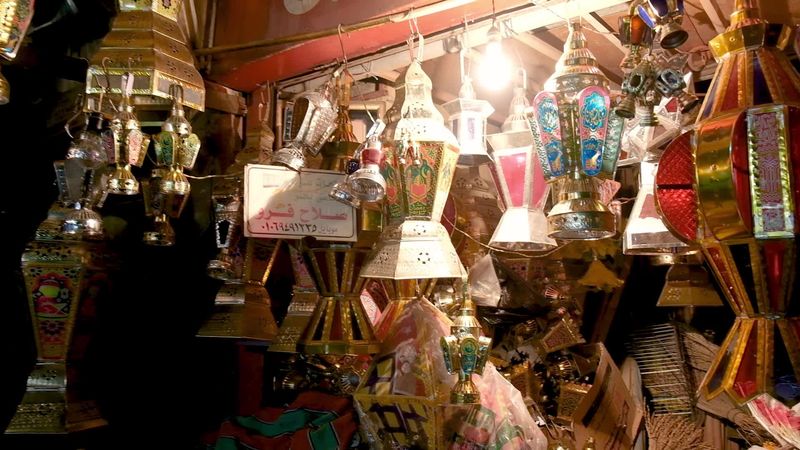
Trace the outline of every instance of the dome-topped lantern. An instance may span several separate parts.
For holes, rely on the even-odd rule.
[[[588,48],[579,22],[571,22],[569,34],[564,47],[564,52],[556,67],[556,71],[546,83],[546,89],[535,96],[531,110],[531,127],[545,179],[556,184],[558,200],[548,215],[549,234],[552,238],[570,240],[589,240],[613,236],[616,232],[615,215],[599,200],[601,179],[613,179],[620,148],[623,120],[611,112],[611,100],[606,76],[602,73],[594,56]]]
[[[400,77],[393,106],[387,112],[386,128],[382,136],[384,156],[380,171],[386,181],[385,203],[387,224],[375,247],[365,263],[361,273],[361,277],[392,279],[449,278],[464,278],[465,272],[446,230],[440,221],[459,156],[459,145],[452,133],[445,127],[443,118],[433,103],[431,79],[424,72],[419,61],[415,59]]]

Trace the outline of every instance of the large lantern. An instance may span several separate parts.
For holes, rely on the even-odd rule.
[[[385,156],[381,168],[386,184],[385,204],[387,224],[374,249],[365,263],[360,276],[369,278],[408,279],[433,278],[464,278],[465,272],[446,230],[440,221],[459,155],[459,146],[454,136],[444,125],[444,120],[432,102],[431,80],[424,72],[418,60],[414,60],[400,77],[394,104],[387,113],[387,125],[382,137]]]
[[[570,22],[570,31],[564,46],[564,52],[557,64],[556,71],[547,82],[548,90],[538,93],[533,102],[531,127],[545,178],[551,182],[556,182],[558,203],[553,206],[548,216],[550,236],[557,239],[574,240],[598,239],[613,236],[616,232],[615,216],[600,200],[599,186],[602,179],[613,179],[620,147],[623,120],[611,113],[611,102],[607,79],[600,69],[596,60],[586,45],[586,39],[579,22]]]
[[[119,94],[120,78],[127,73],[134,72],[137,77],[132,87],[131,102],[141,110],[147,108],[163,109],[171,104],[173,84],[181,86],[185,97],[184,105],[195,110],[203,111],[205,106],[205,85],[202,77],[194,65],[194,57],[177,22],[183,0],[166,1],[162,0],[118,0],[119,12],[110,31],[103,39],[98,50],[93,56],[87,75],[86,92],[92,94],[110,93]]]
[[[737,0],[729,28],[710,42],[710,47],[719,65],[710,86],[695,129],[679,137],[670,144],[662,157],[656,180],[657,201],[668,225],[684,239],[699,243],[737,318],[700,387],[707,399],[724,392],[739,403],[744,403],[765,392],[773,392],[777,378],[784,376],[800,379],[800,324],[796,299],[797,243],[798,226],[796,220],[800,176],[800,77],[782,51],[789,43],[791,28],[762,21],[752,0]]]
[[[491,246],[518,251],[542,251],[556,248],[556,241],[547,235],[547,221],[543,210],[550,186],[545,182],[538,157],[534,153],[534,141],[526,115],[529,105],[525,96],[525,89],[517,86],[510,108],[511,113],[504,122],[501,133],[489,135],[487,139],[492,147],[499,181],[506,208],[490,241]]]

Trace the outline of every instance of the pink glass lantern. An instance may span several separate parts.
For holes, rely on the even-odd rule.
[[[503,132],[486,137],[492,147],[501,190],[506,205],[506,209],[490,241],[491,246],[518,251],[545,251],[556,247],[556,241],[548,236],[547,220],[543,210],[550,187],[545,181],[540,163],[534,152],[534,140],[525,112],[530,105],[526,99],[524,87],[517,87],[510,108],[511,113],[502,125]]]

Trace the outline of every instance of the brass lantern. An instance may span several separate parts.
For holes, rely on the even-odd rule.
[[[601,71],[596,60],[587,47],[586,40],[579,22],[570,22],[570,31],[564,46],[564,52],[546,85],[547,89],[536,95],[531,110],[531,127],[545,178],[550,182],[555,182],[558,201],[548,213],[549,234],[551,238],[569,240],[589,240],[613,236],[616,232],[615,216],[600,200],[599,186],[602,179],[613,179],[620,148],[623,120],[611,113],[611,101],[608,89],[608,80]]]
[[[100,243],[83,240],[86,235],[64,233],[61,225],[66,210],[56,206],[49,211],[48,217],[37,229],[35,239],[29,243],[21,259],[21,269],[30,310],[37,355],[36,363],[28,376],[25,393],[5,431],[8,434],[59,434],[77,432],[106,425],[94,399],[87,397],[87,390],[80,388],[81,371],[75,368],[82,355],[73,343],[75,337],[81,334],[80,325],[91,318],[82,316],[93,308],[86,308],[84,303],[98,300],[96,296],[107,290],[107,275],[113,268],[114,255]]]
[[[169,223],[169,218],[178,218],[187,202],[191,189],[189,179],[184,173],[184,169],[191,169],[194,165],[200,149],[200,141],[198,136],[192,132],[192,127],[185,115],[181,85],[173,85],[171,89],[173,96],[173,103],[171,114],[163,124],[161,132],[154,136],[156,163],[145,197],[146,212],[154,217],[153,229],[144,233],[144,242],[149,245],[164,246],[174,245],[174,234]]]
[[[392,279],[446,278],[464,278],[465,272],[446,230],[440,221],[459,155],[459,146],[454,136],[444,125],[444,119],[433,104],[431,80],[424,72],[419,61],[415,59],[400,77],[394,104],[387,113],[387,125],[382,137],[385,157],[381,166],[381,173],[386,181],[385,207],[387,223],[375,247],[365,263],[361,273],[362,277]]]
[[[499,222],[490,241],[491,246],[518,251],[546,251],[556,247],[556,241],[547,235],[547,220],[544,213],[544,208],[549,190],[549,186],[544,179],[539,158],[534,153],[534,141],[526,114],[529,105],[524,88],[516,87],[511,103],[509,115],[503,123],[502,132],[487,137],[492,148],[501,192],[505,201],[506,209]]]
[[[114,136],[114,159],[115,167],[107,181],[106,189],[109,194],[135,195],[139,193],[139,183],[131,171],[131,166],[141,167],[144,162],[150,141],[150,137],[141,132],[141,125],[135,113],[134,108],[130,101],[130,97],[134,80],[133,74],[127,73],[122,76],[122,90],[121,99],[117,112],[110,123]]]
[[[800,125],[800,77],[783,51],[789,43],[791,27],[767,23],[761,19],[753,0],[737,0],[728,29],[710,41],[710,48],[719,64],[702,107],[695,129],[676,138],[664,151],[656,178],[656,198],[667,224],[682,238],[699,244],[737,318],[699,389],[709,399],[724,392],[738,403],[744,403],[765,392],[774,392],[776,380],[783,376],[800,377],[800,331],[796,300],[797,242],[797,184],[800,180],[796,159],[800,152],[800,140],[796,131]]]
[[[24,39],[34,13],[34,0],[4,0],[0,6],[2,10],[0,25],[0,55],[6,60],[13,60],[16,56]],[[10,100],[10,87],[8,82],[0,72],[0,105],[7,104]]]
[[[451,130],[456,136],[460,147],[460,151],[458,165],[476,165],[491,161],[486,146],[486,125],[487,119],[495,110],[488,101],[477,99],[470,77],[464,77],[458,98],[441,105],[449,115],[449,122]]]
[[[205,104],[205,88],[203,79],[194,65],[194,58],[177,22],[178,13],[184,0],[165,1],[161,0],[118,0],[119,11],[110,31],[101,42],[100,48],[93,56],[87,75],[86,93],[96,95],[109,92],[119,94],[120,79],[125,73],[133,72],[136,77],[132,90],[131,101],[140,109],[163,109],[169,106],[173,97],[171,86],[176,84],[182,87],[184,95],[183,101],[186,106],[198,111],[203,111]],[[108,85],[103,85],[100,80],[108,80]]]
[[[653,31],[635,11],[633,5],[632,10],[629,15],[620,17],[619,24],[619,31],[621,44],[629,51],[620,63],[620,67],[624,73],[630,72],[633,68],[637,66],[641,60],[643,51],[649,51],[652,45],[653,37]],[[637,4],[634,1],[632,5]]]
[[[361,293],[367,280],[358,276],[361,266],[369,252],[368,248],[356,248],[346,244],[332,244],[327,246],[306,249],[305,254],[317,285],[320,298],[307,325],[298,342],[298,351],[317,354],[369,354],[379,351],[379,342],[375,337],[371,323],[364,309],[361,299]]]

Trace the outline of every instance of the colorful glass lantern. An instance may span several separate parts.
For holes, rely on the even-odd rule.
[[[371,323],[365,311],[360,297],[367,280],[358,276],[363,262],[369,252],[367,248],[353,248],[348,245],[334,244],[327,247],[306,249],[305,253],[321,296],[305,329],[298,342],[298,351],[319,354],[368,354],[378,352],[379,343],[374,334]]]
[[[2,21],[0,21],[0,56],[6,60],[13,60],[22,44],[34,13],[34,0],[7,0],[2,3]],[[0,72],[0,105],[7,104],[10,100],[10,87],[8,82]]]
[[[353,126],[350,118],[351,84],[354,79],[346,72],[336,79],[336,93],[335,97],[338,103],[336,115],[335,127],[328,141],[323,144],[320,152],[322,156],[321,170],[331,170],[345,172],[351,156],[360,144],[353,131]]]
[[[440,339],[445,366],[449,374],[457,374],[458,379],[452,388],[450,394],[450,402],[454,404],[480,404],[480,392],[472,381],[472,374],[482,375],[486,364],[491,346],[491,338],[481,335],[482,329],[475,315],[475,308],[470,296],[466,291],[463,301],[450,329],[451,334]]]
[[[61,226],[65,210],[54,207],[36,231],[36,237],[28,246],[21,259],[21,270],[30,309],[32,325],[37,352],[36,363],[28,377],[26,391],[5,431],[8,434],[60,434],[80,431],[107,425],[94,400],[87,397],[87,389],[80,389],[80,370],[76,370],[81,356],[72,339],[80,333],[77,325],[86,321],[84,303],[93,300],[92,293],[107,291],[106,277],[114,265],[108,264],[116,258],[100,244],[83,241],[79,235],[64,233]]]
[[[194,165],[201,146],[198,136],[192,132],[192,127],[185,115],[181,85],[173,85],[171,91],[173,95],[173,104],[171,114],[163,124],[161,132],[154,137],[156,162],[149,185],[149,192],[145,194],[146,200],[146,211],[154,216],[155,231],[147,231],[144,236],[144,243],[151,245],[173,245],[174,234],[169,228],[168,218],[176,218],[180,216],[190,194],[191,186],[188,178],[184,173],[184,169],[191,169]]]
[[[130,102],[130,97],[134,80],[133,74],[127,73],[122,76],[122,95],[117,113],[110,123],[114,134],[114,158],[112,162],[117,165],[107,180],[106,189],[109,194],[134,195],[139,194],[139,183],[131,171],[131,166],[141,167],[144,162],[150,142],[150,137],[142,133],[140,123]]]
[[[180,85],[185,95],[184,103],[187,107],[203,112],[205,104],[205,85],[202,77],[194,65],[194,57],[177,22],[183,0],[118,0],[119,10],[110,31],[101,42],[99,50],[94,53],[87,75],[86,93],[96,95],[107,93],[120,94],[120,78],[130,71],[137,75],[132,90],[132,102],[140,109],[161,109],[170,104],[173,97],[171,85]]]
[[[466,274],[446,230],[440,222],[458,158],[459,146],[454,136],[444,125],[444,119],[433,104],[431,80],[424,72],[419,61],[415,59],[400,77],[394,104],[387,113],[387,125],[382,137],[385,156],[381,166],[381,173],[386,181],[385,205],[387,224],[373,251],[365,263],[360,276],[370,278],[408,279],[429,278],[463,278]]]
[[[303,93],[293,102],[290,138],[285,146],[273,154],[271,164],[285,166],[293,170],[298,171],[306,165],[305,152],[316,156],[337,127],[337,109],[334,84],[339,74],[335,73],[333,78],[318,90]]]
[[[487,137],[493,151],[499,183],[506,207],[490,241],[491,246],[518,251],[545,251],[557,247],[556,241],[547,235],[547,220],[543,211],[549,190],[549,186],[544,179],[539,159],[534,153],[534,141],[526,114],[529,107],[524,88],[517,86],[510,108],[511,113],[503,123],[502,132]]]
[[[92,208],[102,201],[104,194],[104,174],[108,159],[100,134],[104,119],[99,112],[93,111],[88,114],[85,127],[72,142],[67,152],[67,158],[63,161],[58,161],[54,163],[59,190],[59,196],[61,204],[72,209],[64,215],[63,228],[64,233],[74,235],[82,235],[86,237],[103,237],[102,217],[96,212]]]
[[[600,179],[613,179],[620,148],[623,120],[611,113],[608,80],[601,71],[596,60],[588,48],[580,23],[570,22],[570,31],[564,46],[564,52],[557,64],[556,71],[547,82],[547,89],[536,95],[531,110],[531,129],[545,179],[556,183],[558,200],[548,214],[549,236],[556,239],[585,240],[605,238],[616,234],[615,216],[600,200]]]
[[[656,39],[660,44],[662,48],[669,49],[677,48],[685,42],[688,38],[688,33],[680,27],[684,12],[684,4],[683,0],[635,0],[632,8],[635,6],[639,15],[649,27],[653,29],[657,35]]]
[[[476,165],[491,161],[486,146],[486,125],[487,119],[495,110],[487,100],[478,100],[471,81],[469,77],[464,77],[458,98],[441,105],[449,115],[449,122],[451,130],[456,136],[460,146],[460,151],[458,165]]]
[[[752,0],[737,0],[729,28],[710,42],[710,47],[719,64],[704,103],[695,129],[678,137],[665,150],[656,178],[657,201],[668,225],[683,239],[700,243],[705,256],[737,318],[700,387],[701,392],[710,399],[724,392],[740,404],[764,393],[773,391],[777,379],[784,376],[800,379],[800,319],[796,302],[797,236],[796,206],[800,200],[797,196],[800,117],[800,76],[783,53],[791,34],[790,27],[763,22]]]
[[[653,31],[635,11],[635,6],[637,2],[633,2],[629,15],[620,17],[619,22],[619,37],[622,45],[629,50],[619,66],[625,74],[634,69],[640,63],[642,56],[642,51],[649,51],[652,45],[653,39]]]
[[[262,240],[252,239],[247,241],[243,268],[233,269],[233,272],[240,274],[239,279],[228,278],[216,294],[213,312],[197,333],[198,337],[237,339],[262,342],[271,342],[277,336],[278,326],[271,311],[271,300],[265,286],[275,261],[284,243],[279,240]]]

